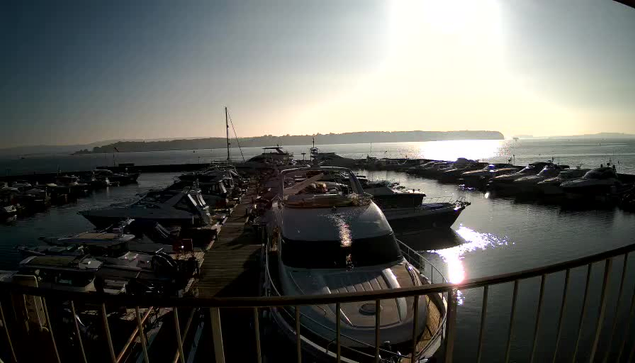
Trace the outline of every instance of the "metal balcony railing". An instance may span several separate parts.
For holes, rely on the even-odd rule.
[[[457,330],[457,292],[482,288],[483,293],[479,325],[471,328],[478,332],[477,354],[469,361],[480,362],[483,358],[483,347],[490,286],[513,282],[512,301],[505,348],[505,362],[509,361],[520,281],[535,278],[541,279],[530,350],[527,359],[535,362],[541,315],[544,305],[545,283],[550,275],[563,272],[565,276],[563,293],[558,318],[553,361],[563,361],[556,358],[560,347],[563,328],[563,319],[569,299],[571,269],[587,267],[582,307],[573,354],[566,361],[579,361],[583,321],[589,310],[591,268],[594,263],[602,263],[604,267],[597,314],[589,347],[588,361],[617,362],[632,361],[635,351],[635,344],[629,342],[630,321],[635,317],[635,293],[631,297],[627,321],[620,324],[617,312],[625,303],[623,296],[628,291],[626,282],[628,257],[635,249],[635,244],[592,255],[546,266],[506,274],[468,280],[458,284],[447,283],[441,272],[425,261],[414,251],[404,248],[406,258],[419,264],[430,277],[431,284],[412,288],[367,292],[324,295],[214,298],[169,298],[161,297],[91,294],[2,283],[0,287],[0,317],[7,350],[3,353],[13,362],[27,361],[20,355],[25,348],[36,349],[26,336],[17,332],[23,323],[16,314],[16,301],[24,301],[45,323],[46,329],[41,330],[48,336],[55,361],[64,361],[57,346],[61,337],[49,315],[51,304],[67,303],[75,317],[78,304],[95,307],[100,317],[104,339],[98,341],[107,346],[109,362],[122,362],[133,341],[139,341],[141,361],[149,362],[147,335],[143,323],[160,309],[172,311],[174,322],[173,338],[177,347],[176,356],[167,356],[158,361],[177,361],[184,362],[192,357],[186,355],[184,344],[186,337],[191,334],[191,318],[196,310],[210,309],[208,315],[216,363],[225,362],[225,338],[221,324],[221,312],[225,309],[247,309],[253,312],[255,354],[252,361],[262,362],[261,311],[272,308],[284,308],[295,313],[296,347],[297,360],[302,361],[303,346],[299,306],[312,305],[336,304],[338,313],[341,304],[364,301],[373,301],[379,305],[381,300],[408,297],[420,298],[432,294],[444,294],[447,301],[447,314],[445,322],[443,360],[452,363]],[[136,327],[118,352],[114,349],[107,310],[128,308],[134,316]],[[607,299],[609,282],[614,274],[612,266],[616,260],[622,263],[616,278],[619,284],[612,322],[605,322],[608,308]],[[85,362],[91,361],[77,320],[73,319],[76,354]],[[380,314],[376,316],[374,361],[379,362],[382,353],[379,334]],[[344,360],[341,355],[340,326],[336,325],[335,360]],[[191,311],[189,321],[184,326],[179,317],[179,311]],[[608,348],[602,351],[598,348],[601,336],[608,340]]]

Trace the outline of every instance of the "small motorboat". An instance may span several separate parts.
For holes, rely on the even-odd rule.
[[[390,208],[383,208],[384,215],[390,224],[397,237],[401,235],[419,232],[428,229],[443,229],[450,228],[462,213],[471,203],[462,198],[455,199],[451,197],[437,197],[435,198],[424,198],[424,202],[414,207]]]
[[[396,182],[392,182],[384,180],[376,181],[369,181],[365,179],[360,179],[364,192],[371,195],[374,201],[382,210],[388,208],[413,207],[421,205],[422,201],[425,196],[425,194],[415,190],[410,190]]]

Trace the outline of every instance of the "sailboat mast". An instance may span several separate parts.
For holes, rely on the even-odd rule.
[[[228,111],[227,107],[225,107],[226,125],[226,133],[227,151],[227,160],[229,163],[230,159],[230,145],[229,132],[228,115]]]

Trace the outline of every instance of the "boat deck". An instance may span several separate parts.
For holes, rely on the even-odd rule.
[[[260,275],[259,264],[261,246],[252,230],[245,225],[247,209],[255,195],[254,189],[250,188],[247,193],[235,207],[232,214],[226,221],[218,237],[210,251],[206,255],[200,270],[201,275],[196,285],[198,296],[203,298],[235,296],[258,296],[258,284]]]

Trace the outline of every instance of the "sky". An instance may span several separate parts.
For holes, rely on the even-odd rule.
[[[238,136],[413,130],[497,130],[509,137],[516,135],[570,135],[603,132],[635,132],[635,9],[612,1],[586,0],[529,1],[513,0],[429,0],[211,1],[33,1],[2,1],[0,15],[0,147],[42,144],[81,144],[104,140],[224,136],[224,106],[228,106]]]

